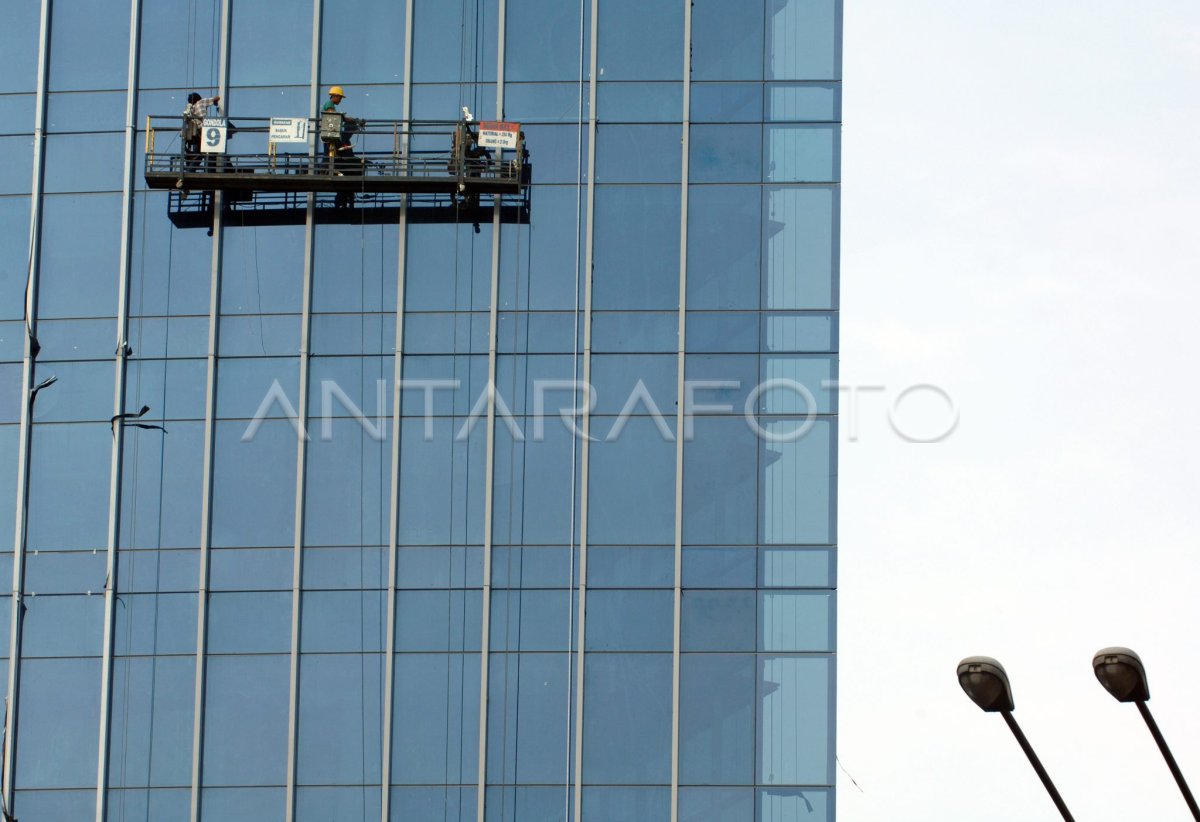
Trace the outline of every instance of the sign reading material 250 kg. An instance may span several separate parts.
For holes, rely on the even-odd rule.
[[[201,132],[201,152],[221,154],[226,151],[227,121],[223,118],[205,118],[202,123]]]
[[[479,126],[479,133],[478,142],[481,147],[508,149],[517,149],[518,137],[520,130],[520,124],[516,123],[493,121],[480,121]]]

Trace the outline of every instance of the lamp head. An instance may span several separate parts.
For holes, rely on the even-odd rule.
[[[1015,709],[1010,684],[1004,668],[996,659],[983,656],[972,656],[964,659],[958,664],[957,673],[960,685],[971,700],[985,712],[1010,712]]]
[[[1094,655],[1092,663],[1094,672],[1101,685],[1115,698],[1121,702],[1143,702],[1149,700],[1150,696],[1145,670],[1139,656],[1129,648],[1121,647],[1108,647],[1099,651]]]

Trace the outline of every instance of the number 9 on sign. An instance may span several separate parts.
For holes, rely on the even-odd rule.
[[[201,147],[202,153],[224,153],[226,146],[226,126],[206,125],[203,128]]]

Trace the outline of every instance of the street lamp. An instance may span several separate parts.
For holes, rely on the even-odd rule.
[[[1095,675],[1103,687],[1120,702],[1134,702],[1137,706],[1177,783],[1194,818],[1200,822],[1200,810],[1166,742],[1146,704],[1150,696],[1144,667],[1138,655],[1130,649],[1122,647],[1109,647],[1099,651],[1094,655],[1092,663]]]
[[[998,712],[1002,715],[1063,818],[1067,822],[1075,822],[1069,810],[1012,714],[1015,707],[1008,678],[1003,666],[992,657],[974,656],[963,659],[957,668],[959,683],[968,696],[985,712]]]

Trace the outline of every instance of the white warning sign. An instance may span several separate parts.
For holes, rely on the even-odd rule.
[[[309,122],[307,118],[271,117],[269,137],[270,141],[276,143],[306,143],[308,139]]]
[[[493,121],[480,121],[479,126],[479,137],[478,142],[481,147],[515,149],[517,147],[520,124],[507,122]]]

